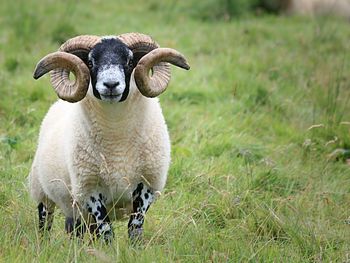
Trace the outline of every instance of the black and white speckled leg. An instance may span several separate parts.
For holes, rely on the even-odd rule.
[[[103,236],[105,240],[105,241],[110,242],[113,237],[113,229],[112,231],[110,220],[107,214],[107,210],[105,204],[105,199],[101,193],[97,193],[99,194],[92,194],[86,204],[86,208],[89,213],[94,219],[96,223],[96,227],[95,232],[98,237]]]
[[[153,190],[143,183],[138,183],[137,187],[133,193],[133,212],[130,217],[128,224],[128,233],[129,237],[132,242],[142,240],[143,227],[145,216],[145,214],[154,200],[155,196]]]
[[[39,225],[39,231],[43,232],[44,230],[50,231],[52,226],[53,220],[54,205],[52,205],[44,204],[42,201],[38,206]]]

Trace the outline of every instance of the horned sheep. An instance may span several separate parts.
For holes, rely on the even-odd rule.
[[[58,51],[45,56],[37,65],[33,76],[36,80],[51,70],[51,82],[60,100],[53,104],[42,122],[37,149],[29,176],[29,188],[31,196],[38,203],[39,221],[39,230],[50,230],[56,205],[62,210],[66,218],[66,230],[71,233],[75,228],[79,234],[88,221],[89,229],[109,242],[113,236],[111,221],[126,213],[129,214],[128,233],[131,240],[139,240],[142,236],[145,213],[155,198],[155,192],[163,190],[166,182],[170,159],[170,142],[167,128],[157,96],[165,90],[170,79],[170,68],[169,63],[188,70],[189,66],[183,55],[174,49],[162,48],[149,36],[138,33],[128,33],[117,36],[102,37],[83,35],[70,39],[63,44]],[[69,79],[70,72],[75,73],[75,82]]]

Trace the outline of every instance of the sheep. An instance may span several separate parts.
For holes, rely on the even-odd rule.
[[[138,33],[127,33],[117,36],[102,37],[83,35],[70,39],[63,44],[58,51],[50,54],[41,59],[36,66],[33,77],[37,79],[51,71],[51,82],[60,99],[51,106],[41,125],[37,149],[28,178],[30,195],[38,205],[39,223],[39,231],[49,231],[52,225],[55,206],[60,207],[66,218],[65,229],[69,233],[83,234],[86,225],[98,236],[109,242],[114,235],[110,223],[126,214],[130,215],[128,226],[128,235],[131,240],[141,240],[145,214],[154,200],[157,192],[161,192],[165,186],[170,160],[170,141],[167,128],[157,96],[165,90],[170,79],[170,67],[167,62],[187,70],[190,68],[184,56],[174,49],[162,48],[149,36]],[[73,72],[76,78],[74,82],[69,79],[69,72]],[[154,75],[148,75],[151,69]]]

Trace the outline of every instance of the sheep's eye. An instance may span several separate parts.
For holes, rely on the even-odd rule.
[[[131,58],[128,63],[128,66],[131,67],[133,66],[133,62]]]
[[[91,60],[89,60],[88,63],[88,67],[91,69],[93,66],[93,64]]]

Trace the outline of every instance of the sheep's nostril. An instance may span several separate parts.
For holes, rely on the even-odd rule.
[[[112,89],[118,87],[120,83],[119,81],[108,81],[110,82],[105,82],[103,83],[105,87],[106,86],[108,89]]]

